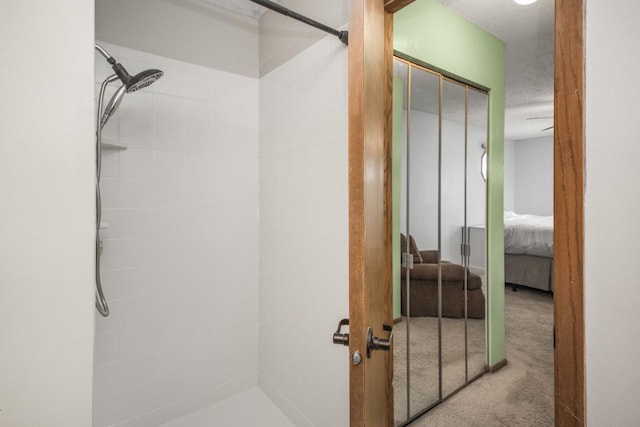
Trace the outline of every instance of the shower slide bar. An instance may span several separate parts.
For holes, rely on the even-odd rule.
[[[348,46],[348,31],[343,31],[337,30],[293,11],[275,3],[269,0],[250,0],[252,2],[274,11],[285,16],[290,17],[306,24],[312,26],[335,36],[339,38],[342,43]]]

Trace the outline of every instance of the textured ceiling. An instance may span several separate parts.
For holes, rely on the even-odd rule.
[[[506,99],[505,138],[513,140],[546,136],[552,136],[552,130],[540,132],[554,123],[552,118],[546,119],[526,120],[535,117],[553,117],[554,17],[554,0],[540,0],[532,5],[524,6],[519,5],[510,0],[439,0],[442,4],[504,41],[506,48]]]

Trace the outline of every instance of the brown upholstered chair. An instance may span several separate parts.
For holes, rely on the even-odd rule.
[[[413,237],[409,235],[411,252],[414,258],[414,265],[410,272],[410,313],[407,313],[406,301],[407,291],[406,268],[401,269],[401,311],[404,316],[408,314],[412,317],[438,317],[438,251],[419,251]],[[459,318],[464,317],[465,309],[465,298],[464,294],[465,274],[467,274],[467,313],[469,318],[483,319],[485,315],[485,299],[482,289],[482,281],[480,277],[459,265],[442,260],[441,264],[442,284],[442,317]],[[401,234],[401,252],[406,252],[406,241],[405,236]]]

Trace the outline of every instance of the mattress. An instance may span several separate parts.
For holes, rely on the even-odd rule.
[[[504,218],[504,241],[506,254],[525,255],[530,255],[542,257],[553,257],[553,216],[520,215],[513,212],[505,211]]]

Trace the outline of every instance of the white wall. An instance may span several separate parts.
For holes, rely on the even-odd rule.
[[[213,6],[201,0],[95,0],[96,12],[96,38],[127,47],[221,70],[252,77],[258,77],[258,21],[254,19]]]
[[[614,75],[627,75],[640,68],[640,59],[636,47],[640,34],[637,18],[640,14],[640,3],[630,0],[624,0],[616,3],[587,2],[586,15],[586,171],[585,226],[585,296],[587,421],[589,426],[613,425],[618,426],[636,426],[640,417],[637,386],[640,382],[638,325],[640,321],[640,288],[637,284],[637,242],[639,233],[640,195],[637,185],[640,181],[638,131],[640,87],[626,79],[616,79]]]
[[[94,427],[109,425],[156,425],[210,404],[257,384],[258,260],[258,80],[107,44],[105,48],[133,73],[149,68],[160,68],[166,74],[155,84],[125,97],[118,112],[104,128],[104,139],[127,144],[128,149],[103,149],[103,219],[111,226],[101,234],[104,244],[102,263],[103,286],[112,314],[107,318],[96,315]],[[96,53],[96,83],[112,72],[105,60]]]
[[[332,344],[330,337],[340,319],[348,316],[348,207],[347,48],[336,39],[328,36],[261,78],[260,85],[260,273],[259,383],[261,388],[297,426],[344,426],[349,424],[349,349]]]
[[[515,154],[514,141],[505,139],[504,144],[504,210],[515,211]]]
[[[514,209],[517,213],[547,216],[553,215],[553,137],[543,137],[518,141],[514,142],[514,168],[515,174]]]
[[[94,205],[93,64],[93,3],[79,0],[25,2],[16,0],[0,1],[0,70],[1,116],[0,151],[0,287],[0,425],[15,427],[47,426],[85,427],[91,424],[92,361],[94,296],[93,289]]]

